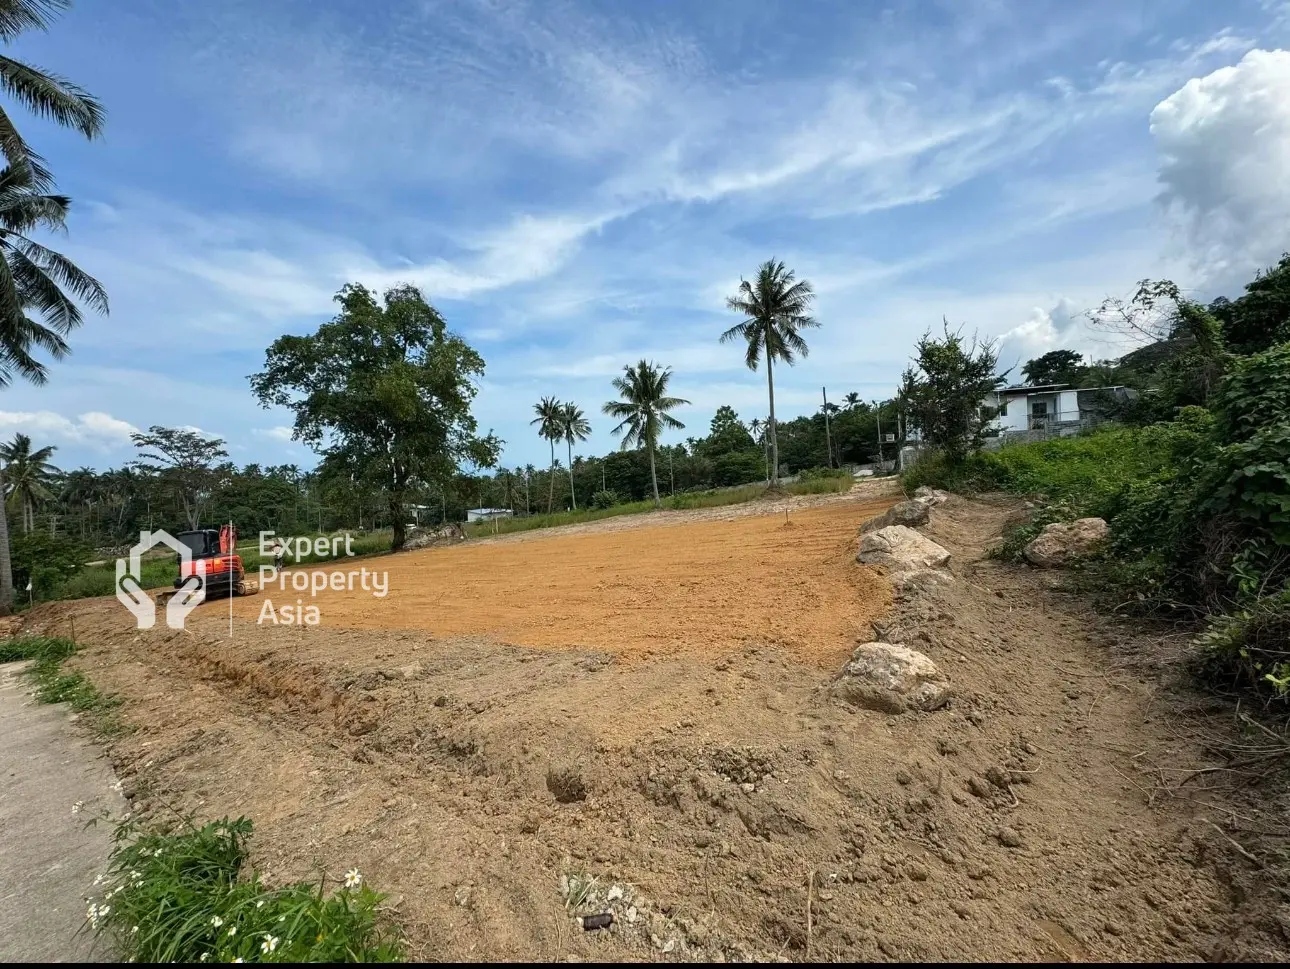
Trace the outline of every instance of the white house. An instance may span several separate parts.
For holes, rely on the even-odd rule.
[[[1003,434],[1036,430],[1074,431],[1104,419],[1105,402],[1108,395],[1118,400],[1128,400],[1137,396],[1137,392],[1121,386],[1076,389],[1067,384],[1023,385],[1006,387],[989,396],[981,405],[1003,409],[991,425]]]

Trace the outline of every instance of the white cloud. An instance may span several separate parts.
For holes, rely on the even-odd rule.
[[[252,433],[258,436],[285,442],[291,442],[293,430],[291,426],[276,426],[269,428],[257,428],[253,429]]]
[[[1238,64],[1189,81],[1152,110],[1150,127],[1160,155],[1161,201],[1184,228],[1198,270],[1207,280],[1242,281],[1256,268],[1272,263],[1290,246],[1290,187],[1285,174],[1290,171],[1290,51],[1252,50]]]
[[[44,446],[41,442],[49,438],[62,443],[81,444],[104,450],[130,443],[130,434],[138,432],[138,427],[103,412],[86,412],[72,419],[48,410],[24,412],[0,411],[0,433],[22,432],[32,437],[37,446]]]

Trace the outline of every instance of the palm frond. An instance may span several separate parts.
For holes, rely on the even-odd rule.
[[[53,329],[61,334],[66,334],[82,323],[82,316],[78,307],[45,272],[22,252],[9,245],[6,240],[0,240],[0,257],[8,260],[15,282],[26,306],[37,309]]]
[[[70,0],[4,0],[0,5],[0,40],[7,42],[12,40],[21,33],[29,29],[47,30],[53,15],[70,8]]]
[[[95,97],[67,79],[13,59],[0,55],[0,88],[39,117],[52,119],[62,126],[77,130],[88,138],[95,138],[101,133],[105,117],[103,106]]]

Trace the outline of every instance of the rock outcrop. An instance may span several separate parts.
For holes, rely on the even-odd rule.
[[[840,672],[834,686],[834,693],[846,701],[861,707],[895,714],[909,710],[930,711],[944,706],[952,695],[946,678],[933,661],[925,655],[899,644],[869,642],[857,646],[848,662]]]
[[[857,561],[863,564],[880,565],[894,572],[941,568],[949,564],[950,552],[911,528],[901,525],[889,525],[862,536]]]
[[[1070,523],[1053,523],[1046,526],[1038,537],[1028,544],[1024,551],[1025,558],[1033,565],[1045,568],[1059,568],[1090,554],[1108,537],[1109,530],[1106,522],[1100,518],[1083,518]]]

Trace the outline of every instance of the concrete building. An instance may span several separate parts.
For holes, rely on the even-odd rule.
[[[1138,392],[1122,386],[1075,389],[1066,384],[1020,385],[1003,388],[986,399],[982,405],[1002,409],[990,425],[1004,435],[1035,431],[1054,432],[1060,434],[1075,433],[1105,420],[1109,402],[1132,400]]]

